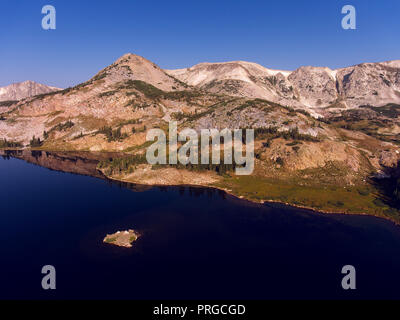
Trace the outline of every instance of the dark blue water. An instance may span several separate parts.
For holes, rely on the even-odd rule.
[[[133,185],[120,185],[98,178],[54,171],[13,158],[7,160],[0,158],[0,257],[0,298],[52,298],[131,298],[146,299],[201,298],[206,299],[229,298],[400,298],[400,228],[387,221],[365,216],[324,215],[282,206],[258,205],[236,199],[222,192],[210,189],[182,187],[155,188],[145,191],[132,190]],[[142,235],[131,250],[102,244],[105,234],[130,228],[138,230]],[[357,290],[345,291],[341,288],[341,267],[348,264],[355,265],[357,272]],[[55,266],[57,273],[57,289],[52,291],[41,290],[41,267],[49,264]]]

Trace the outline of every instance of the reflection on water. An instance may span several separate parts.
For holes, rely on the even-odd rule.
[[[92,176],[100,178],[104,176],[95,168],[100,160],[111,159],[114,157],[121,156],[117,153],[103,153],[81,152],[57,152],[41,151],[19,150],[6,150],[4,151],[0,151],[0,155],[5,159],[10,159],[10,157],[21,159],[33,164],[39,165],[46,168],[53,170]]]
[[[122,153],[80,152],[66,152],[27,150],[0,150],[0,155],[3,159],[8,160],[12,158],[22,159],[32,164],[38,165],[52,170],[83,175],[87,175],[104,179],[118,186],[139,192],[149,190],[153,188],[153,186],[137,184],[115,180],[111,181],[100,172],[97,168],[98,161],[107,160],[111,160],[114,158],[123,157],[127,155]],[[210,194],[218,192],[224,197],[226,192],[210,188],[206,188],[191,186],[177,187],[182,195],[185,189],[189,190],[189,194],[198,195],[206,193]],[[161,186],[157,186],[158,190],[167,192],[168,187]]]

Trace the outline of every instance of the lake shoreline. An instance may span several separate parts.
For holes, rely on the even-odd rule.
[[[114,181],[134,184],[153,187],[191,187],[208,188],[222,191],[238,200],[247,201],[254,204],[277,204],[284,205],[288,207],[310,211],[315,214],[340,215],[350,216],[348,215],[364,217],[368,216],[381,219],[392,223],[396,226],[400,226],[400,223],[388,217],[384,217],[377,215],[367,213],[363,212],[355,213],[351,213],[344,211],[333,211],[317,209],[312,207],[294,204],[287,202],[277,200],[269,199],[258,200],[250,198],[240,195],[234,193],[230,189],[213,185],[191,184],[156,184],[138,183],[125,179],[108,176],[100,169],[97,169],[108,179]]]
[[[400,225],[400,222],[397,220],[388,216],[359,211],[360,212],[348,212],[346,208],[329,210],[316,208],[315,207],[301,204],[296,204],[289,201],[285,201],[265,198],[263,199],[255,199],[250,196],[247,196],[234,191],[227,187],[221,186],[210,180],[209,182],[199,180],[199,183],[171,183],[168,181],[162,184],[152,183],[147,183],[145,178],[139,182],[133,178],[132,180],[105,174],[105,170],[96,166],[94,169],[100,176],[88,173],[84,174],[95,177],[103,176],[106,179],[118,182],[129,183],[141,186],[152,187],[171,186],[169,187],[179,186],[211,188],[216,190],[220,190],[234,197],[239,200],[243,200],[257,204],[279,204],[299,209],[307,210],[314,213],[329,214],[363,216],[371,216],[389,221],[396,225]],[[80,154],[83,159],[85,154],[89,155],[100,154],[103,156],[96,160],[99,162],[101,158],[106,157],[120,156],[122,153],[104,152],[99,152],[95,153],[88,151],[51,151],[47,150],[19,149],[15,149],[1,150],[3,151],[20,151],[18,152],[26,151],[39,152],[37,151],[48,152],[58,154]],[[87,156],[93,161],[94,157]],[[58,169],[59,171],[68,172],[61,169]],[[17,157],[23,160],[23,158]],[[78,172],[77,174],[82,174]]]

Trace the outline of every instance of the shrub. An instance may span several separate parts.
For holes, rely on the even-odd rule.
[[[360,195],[365,196],[367,196],[371,193],[367,190],[357,189],[359,190],[357,190]]]
[[[121,127],[116,128],[118,129],[113,130],[111,127],[105,126],[106,127],[102,127],[97,133],[100,133],[105,135],[108,141],[108,142],[115,141],[120,141],[126,138],[127,138],[128,135],[126,133],[122,134],[121,131]]]
[[[376,206],[380,207],[384,207],[385,205],[382,200],[378,199],[374,199],[373,202]]]
[[[173,119],[179,121],[185,118],[185,114],[182,112],[174,112],[176,113],[172,113],[171,115]]]
[[[277,157],[279,158],[276,158],[275,162],[280,165],[283,166],[284,164],[284,162],[282,158],[281,157]]]
[[[157,98],[161,97],[164,93],[165,92],[157,88],[150,84],[140,80],[128,80],[120,87],[122,88],[129,89],[133,88],[143,93],[146,97],[154,99]]]
[[[35,136],[33,136],[29,143],[30,147],[38,147],[42,146],[43,143],[40,138],[35,138]]]

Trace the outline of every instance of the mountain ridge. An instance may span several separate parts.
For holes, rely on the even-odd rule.
[[[61,90],[63,89],[55,87],[45,85],[31,80],[27,80],[25,81],[11,84],[0,88],[0,101],[15,101],[23,99],[34,96],[39,94],[43,94]]]
[[[315,118],[338,116],[344,111],[370,104],[373,107],[400,102],[400,65],[400,61],[394,60],[381,63],[367,63],[335,70],[324,67],[303,66],[293,71],[272,70],[251,62],[240,61],[217,63],[201,63],[187,69],[165,70],[143,57],[129,53],[118,58],[115,62],[101,70],[89,80],[74,87],[58,91],[51,91],[15,102],[11,101],[0,105],[3,114],[8,113],[8,118],[31,117],[35,123],[28,131],[22,121],[0,123],[0,133],[10,140],[27,142],[33,135],[41,137],[48,124],[39,121],[40,117],[49,114],[64,114],[48,122],[56,124],[63,120],[86,117],[93,117],[93,125],[83,125],[79,132],[77,126],[75,134],[87,133],[97,128],[100,123],[104,126],[128,119],[144,117],[155,120],[148,123],[156,124],[161,121],[169,121],[175,117],[197,112],[205,112],[208,104],[225,103],[239,99],[260,99],[302,111],[306,111]],[[230,125],[250,125],[245,121],[234,121]],[[397,126],[394,121],[391,133],[397,133]],[[372,89],[377,93],[372,93],[376,100],[370,98]],[[257,126],[264,126],[266,121],[261,121]]]
[[[370,103],[375,106],[384,105],[388,103],[400,103],[400,60],[371,63],[363,63],[348,67],[333,69],[326,67],[302,66],[293,71],[289,71],[269,69],[256,63],[244,61],[234,61],[210,63],[200,63],[188,68],[169,70],[164,71],[184,82],[217,93],[224,93],[239,96],[246,96],[252,98],[260,98],[297,108],[302,108],[317,116],[323,114],[323,109],[328,107],[341,109],[354,108]],[[357,90],[363,93],[357,95]]]

